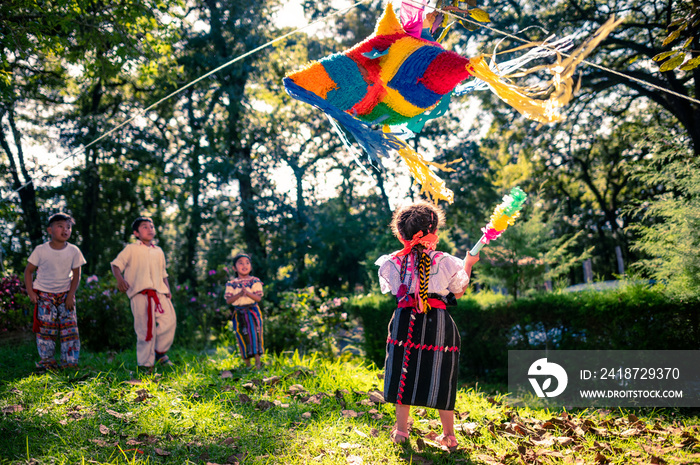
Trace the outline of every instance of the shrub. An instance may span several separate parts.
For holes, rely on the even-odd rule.
[[[82,346],[96,352],[110,350],[121,350],[134,347],[136,339],[133,327],[133,318],[128,297],[123,293],[117,290],[116,280],[110,275],[102,279],[94,275],[82,279],[82,284],[76,293],[76,304],[79,332]]]
[[[31,328],[33,317],[33,310],[34,306],[26,293],[23,282],[15,275],[11,275],[0,279],[0,333]]]
[[[700,344],[700,319],[696,303],[674,299],[663,292],[663,288],[651,288],[641,285],[628,285],[619,289],[598,292],[592,291],[573,293],[542,293],[512,301],[508,299],[497,299],[489,305],[480,305],[476,298],[470,296],[459,299],[457,307],[449,310],[460,331],[461,339],[460,376],[466,379],[478,379],[501,383],[507,381],[507,366],[508,350],[558,349],[563,350],[695,350]],[[381,366],[384,356],[387,326],[395,307],[393,297],[371,295],[351,300],[345,308],[361,317],[365,330],[365,347],[368,359]]]
[[[266,349],[278,353],[290,350],[297,350],[302,354],[317,352],[325,356],[332,357],[337,356],[338,348],[336,337],[340,331],[349,329],[353,323],[348,321],[343,305],[347,302],[347,298],[330,298],[326,289],[317,290],[313,287],[303,289],[283,292],[279,295],[280,299],[278,304],[268,309],[266,318],[264,322],[264,333]]]
[[[172,300],[178,319],[178,326],[176,336],[176,344],[193,349],[204,349],[216,343],[228,330],[228,322],[231,316],[230,308],[224,300],[225,285],[229,278],[226,270],[222,266],[217,270],[210,270],[207,274],[207,278],[195,288],[186,284],[171,284]]]

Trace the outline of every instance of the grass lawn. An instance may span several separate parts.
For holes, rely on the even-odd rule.
[[[207,354],[173,350],[170,357],[178,365],[149,374],[136,373],[134,351],[117,354],[81,354],[81,370],[39,374],[32,368],[37,357],[33,342],[0,347],[0,464],[46,464],[121,463],[147,464],[450,464],[642,463],[663,464],[700,463],[700,423],[697,410],[602,410],[550,411],[508,407],[506,398],[468,389],[459,391],[456,408],[459,448],[450,455],[431,440],[441,432],[436,412],[412,409],[413,427],[410,446],[393,445],[388,438],[393,419],[393,406],[381,403],[381,370],[368,366],[358,359],[330,360],[293,355],[265,357],[263,371],[246,370],[239,359],[225,350]]]

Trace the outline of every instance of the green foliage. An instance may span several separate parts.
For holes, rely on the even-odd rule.
[[[83,277],[82,284],[76,292],[76,304],[78,324],[81,346],[92,351],[122,350],[134,347],[136,339],[133,327],[133,318],[128,297],[117,290],[116,282],[112,276],[101,278],[94,275]]]
[[[700,30],[700,9],[697,2],[685,1],[675,2],[673,20],[669,23],[665,32],[666,36],[663,40],[662,47],[666,47],[675,44],[675,49],[668,51],[662,52],[654,56],[653,60],[657,62],[663,62],[659,68],[660,72],[672,71],[677,68],[683,71],[689,71],[700,66],[700,59],[697,55],[697,50],[692,49],[698,45],[697,35]]]
[[[264,333],[266,350],[275,353],[297,350],[300,354],[308,354],[317,353],[325,357],[336,357],[339,351],[336,337],[341,330],[351,329],[353,323],[349,321],[343,307],[348,298],[330,298],[327,289],[317,289],[313,287],[303,289],[281,292],[278,303],[266,312],[269,316],[264,321]]]
[[[26,329],[31,327],[34,307],[26,293],[23,282],[15,275],[12,275],[0,278],[0,334],[16,330]]]
[[[490,294],[483,297],[479,294],[466,296],[459,300],[457,307],[448,309],[460,332],[461,339],[460,376],[464,379],[504,383],[507,379],[507,350],[559,349],[564,350],[692,350],[700,344],[700,322],[695,304],[670,297],[661,289],[630,283],[618,289],[605,291],[539,293],[526,298],[515,300]],[[395,300],[390,296],[369,295],[352,299],[345,307],[361,318],[365,334],[365,351],[370,362],[382,367],[385,353],[387,326],[395,308]]]
[[[351,298],[345,306],[348,312],[359,317],[362,322],[364,339],[363,344],[364,351],[368,360],[379,367],[383,367],[386,351],[387,330],[389,322],[396,307],[396,300],[392,295],[372,294],[368,295],[355,297]]]
[[[567,275],[572,267],[590,256],[593,247],[579,254],[574,252],[578,247],[583,230],[571,235],[563,234],[557,229],[563,218],[558,209],[551,215],[543,210],[543,202],[540,195],[528,199],[528,204],[522,211],[519,219],[498,238],[482,249],[480,263],[475,275],[476,281],[490,288],[505,288],[509,294],[516,298],[527,293],[545,288],[545,281],[553,281]]]
[[[649,164],[638,169],[634,176],[652,188],[652,196],[644,202],[638,202],[627,210],[642,217],[645,221],[630,228],[638,235],[633,248],[643,252],[649,257],[636,263],[635,266],[654,279],[665,284],[669,292],[680,298],[695,300],[700,299],[700,161],[690,153],[682,139],[669,137],[650,132],[646,140],[639,144],[651,150],[653,157]]]

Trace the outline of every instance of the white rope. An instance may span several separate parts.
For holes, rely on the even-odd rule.
[[[372,0],[361,0],[346,8],[338,10],[326,16],[274,39],[233,59],[196,79],[159,100],[145,109],[139,111],[133,116],[124,122],[98,137],[89,143],[71,153],[46,170],[40,175],[34,176],[28,181],[18,188],[11,191],[1,199],[4,201],[12,195],[32,183],[41,176],[46,175],[69,159],[73,158],[82,153],[89,147],[107,137],[157,106],[206,78],[237,62],[295,34],[338,15],[343,14],[358,6]]]
[[[206,78],[231,65],[290,36],[302,31],[314,25],[355,8],[360,5],[371,0],[361,0],[346,8],[341,9],[311,23],[285,34],[239,56],[203,75],[144,109],[140,111],[134,116],[65,157],[42,173],[46,175],[69,159],[78,155],[94,144],[107,137],[157,106]],[[658,90],[700,105],[700,100],[691,97],[609,68],[582,59],[581,63]],[[433,7],[434,10],[450,15],[457,16],[462,20],[526,44],[535,44],[527,40],[509,33],[448,11]],[[15,190],[11,191],[1,199],[4,200],[33,182],[40,176],[35,176]],[[410,3],[423,7],[424,3],[414,0],[404,0]],[[562,55],[566,57],[571,55],[558,51]],[[546,44],[541,44],[541,48],[549,48]]]
[[[657,85],[612,69],[593,63],[584,59],[580,62],[587,65],[647,86],[660,91],[664,92],[700,105],[700,100],[694,98]],[[546,49],[557,51],[545,44],[540,45],[496,28],[491,27],[484,24],[442,9],[433,7],[433,9],[442,13],[459,17],[460,19],[475,25],[489,30],[507,37],[521,42],[525,44],[531,44],[536,45]],[[423,6],[423,4],[415,0],[404,0],[417,6]],[[569,54],[559,51],[558,53],[566,57],[570,57]]]

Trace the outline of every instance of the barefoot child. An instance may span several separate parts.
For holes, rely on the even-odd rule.
[[[250,275],[252,268],[250,257],[246,254],[239,254],[234,257],[233,263],[237,276],[226,284],[225,294],[226,302],[233,306],[233,318],[234,328],[241,355],[245,362],[246,366],[250,366],[250,358],[254,356],[256,369],[261,369],[260,357],[263,353],[262,316],[258,304],[261,300],[263,295],[263,284],[260,279]]]
[[[74,368],[78,366],[80,347],[77,319],[75,296],[81,276],[81,268],[86,262],[80,250],[74,245],[67,242],[71,235],[74,219],[63,213],[56,213],[49,218],[47,230],[51,240],[36,247],[30,256],[24,274],[26,288],[31,301],[35,304],[34,323],[38,350],[40,357],[37,367],[43,369],[51,369],[56,367],[55,355],[55,340],[58,335],[61,352],[60,368]],[[37,275],[34,281],[31,275],[36,271]]]
[[[468,286],[472,266],[480,258],[468,256],[465,262],[444,252],[436,252],[438,227],[444,224],[444,213],[436,206],[425,201],[397,209],[390,224],[393,232],[404,245],[404,249],[378,258],[380,287],[383,293],[391,292],[397,299],[397,308],[389,324],[385,365],[384,395],[386,402],[396,403],[396,424],[391,434],[392,441],[399,443],[408,440],[408,419],[411,405],[438,409],[444,433],[437,438],[441,445],[451,450],[457,446],[454,430],[454,408],[456,397],[459,360],[460,336],[455,324],[446,309],[448,304],[463,295]]]

